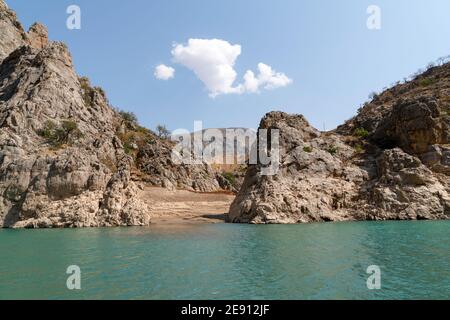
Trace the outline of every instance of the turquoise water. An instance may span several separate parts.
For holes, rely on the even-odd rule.
[[[450,299],[450,221],[433,222],[375,222],[341,223],[277,226],[230,225],[226,224],[168,227],[56,230],[0,230],[0,299],[20,298],[27,299],[251,299]],[[81,269],[81,291],[71,291],[66,288],[66,270],[69,265],[78,265]],[[379,265],[381,269],[381,290],[368,290],[366,284],[368,265]]]

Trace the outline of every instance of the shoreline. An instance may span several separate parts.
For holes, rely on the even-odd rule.
[[[224,192],[210,193],[200,193],[183,190],[168,190],[163,188],[146,186],[140,195],[140,199],[146,203],[150,209],[151,221],[151,225],[201,224],[210,224],[225,223],[225,216],[228,212],[229,208],[236,195]]]

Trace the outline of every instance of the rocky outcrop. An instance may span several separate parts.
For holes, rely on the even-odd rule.
[[[87,78],[81,78],[75,73],[69,51],[64,44],[49,41],[46,27],[38,23],[33,24],[26,33],[12,11],[0,0],[0,30],[2,35],[0,46],[0,227],[25,227],[30,228],[53,227],[83,227],[108,226],[148,225],[150,221],[149,210],[146,204],[139,200],[143,183],[170,189],[184,189],[199,192],[212,192],[224,190],[233,190],[233,186],[208,164],[190,165],[177,165],[172,162],[171,155],[173,144],[168,140],[159,138],[151,131],[140,126],[133,114],[116,110],[110,106],[104,92],[101,88],[91,86]]]
[[[199,192],[214,192],[222,189],[217,178],[217,172],[212,169],[210,165],[206,163],[193,165],[189,164],[175,164],[172,160],[172,151],[173,145],[168,141],[159,141],[155,139],[152,143],[145,144],[139,150],[137,157],[137,165],[142,174],[142,180],[153,185],[160,186],[169,189],[182,189]]]
[[[4,1],[0,0],[0,62],[5,58],[13,51],[19,47],[28,43],[27,36],[21,25],[17,20],[16,14],[11,10],[8,7]]]
[[[68,49],[63,43],[48,42],[46,29],[38,23],[32,26],[28,34],[24,33],[14,14],[0,0],[0,24],[2,39],[0,50],[2,61],[0,67],[0,227],[82,227],[107,226],[149,225],[150,219],[146,205],[138,200],[139,188],[131,179],[133,159],[125,153],[122,143],[115,133],[122,117],[110,107],[103,91],[98,88],[92,88],[87,80],[76,75]]]
[[[237,192],[243,179],[242,175],[241,165],[223,165],[223,160],[214,159],[209,159],[198,164],[186,164],[174,163],[172,156],[172,151],[175,145],[174,141],[157,139],[153,136],[150,143],[138,144],[138,151],[136,155],[136,163],[141,175],[142,180],[153,185],[160,186],[170,189],[181,189],[199,192],[213,192],[227,190],[225,191]]]
[[[28,41],[31,47],[35,48],[36,49],[43,49],[48,43],[48,33],[47,28],[43,25],[39,23],[36,23],[32,25],[27,33]]]
[[[261,165],[250,165],[242,187],[228,214],[228,220],[232,222],[277,223],[293,223],[349,219],[347,208],[351,198],[357,196],[357,182],[368,178],[369,172],[356,166],[348,166],[347,160],[353,156],[354,152],[353,148],[344,143],[338,136],[333,134],[323,135],[317,130],[311,127],[303,116],[291,115],[279,112],[273,112],[265,116],[260,125],[260,129],[280,129],[280,171],[275,175],[261,175]],[[335,150],[339,150],[339,154],[334,154]]]
[[[205,162],[198,164],[183,164],[175,163],[172,159],[172,151],[176,144],[168,138],[161,138],[151,131],[139,125],[134,115],[125,113],[122,122],[117,131],[118,136],[123,144],[126,151],[133,159],[134,167],[132,179],[142,183],[165,188],[169,190],[181,189],[196,192],[213,192],[227,190],[232,190],[233,186],[222,182],[222,177],[217,170],[212,168],[210,164]]]
[[[261,175],[262,165],[249,166],[244,183],[227,216],[228,222],[259,223],[296,223],[322,221],[406,219],[450,219],[450,213],[450,129],[450,63],[442,66],[432,68],[412,81],[398,85],[378,95],[360,111],[358,115],[332,132],[320,132],[312,127],[302,116],[275,112],[270,113],[261,121],[260,129],[280,129],[280,171],[275,176]]]

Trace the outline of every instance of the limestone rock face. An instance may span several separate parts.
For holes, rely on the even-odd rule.
[[[92,88],[87,80],[76,75],[69,52],[63,43],[48,42],[45,28],[37,24],[33,25],[26,36],[10,10],[0,1],[0,27],[2,33],[0,75],[0,226],[33,228],[44,227],[83,227],[108,226],[149,225],[150,219],[146,205],[138,200],[140,191],[131,178],[132,158],[126,154],[116,132],[121,116],[110,107],[102,90],[98,88]]]
[[[27,34],[29,41],[30,46],[36,49],[43,49],[48,43],[48,33],[47,28],[43,25],[39,23],[34,23],[30,28]]]
[[[78,77],[74,70],[70,53],[63,43],[49,42],[47,29],[42,24],[34,23],[26,34],[13,12],[0,0],[0,30],[2,35],[0,46],[0,227],[34,228],[61,227],[81,227],[146,225],[150,223],[149,209],[145,203],[139,200],[142,192],[141,184],[146,183],[171,189],[184,189],[200,192],[214,192],[227,187],[225,182],[220,180],[217,172],[208,165],[177,165],[171,162],[172,144],[167,140],[161,139],[149,130],[139,126],[131,114],[117,111],[110,106],[104,92],[101,88],[91,86],[88,79]]]
[[[17,20],[16,14],[11,10],[8,7],[3,0],[0,0],[0,62],[5,58],[13,51],[20,46],[26,44],[28,40],[25,32],[20,24]]]
[[[118,129],[118,135],[129,154],[133,157],[134,162],[132,179],[142,183],[165,188],[170,190],[181,189],[196,192],[213,192],[225,190],[232,191],[233,186],[223,181],[219,171],[207,163],[203,162],[199,164],[181,164],[172,160],[172,152],[176,146],[175,142],[167,138],[160,138],[152,131],[138,125],[136,121],[124,120]]]
[[[427,152],[430,145],[435,145],[439,144],[444,145],[450,143],[450,119],[441,115],[441,111],[437,100],[426,97],[419,97],[421,98],[404,101],[400,101],[394,105],[391,112],[377,128],[374,133],[372,139],[381,145],[387,146],[396,145],[411,153],[420,154]]]
[[[153,185],[160,186],[169,189],[181,189],[199,192],[212,192],[221,190],[215,171],[206,163],[197,165],[183,164],[177,164],[173,163],[171,154],[173,145],[166,141],[160,141],[156,140],[152,143],[146,144],[140,148],[137,157],[137,164],[140,171],[145,174],[144,181]]]
[[[434,176],[433,172],[422,163],[419,158],[412,156],[404,152],[398,148],[383,151],[378,160],[379,176],[373,187],[370,191],[370,197],[373,203],[378,203],[379,211],[386,212],[381,217],[396,219],[443,219],[450,218],[450,194],[447,186]],[[377,211],[373,211],[369,216],[378,217]]]
[[[341,141],[340,137],[334,134],[322,134],[317,130],[310,126],[303,116],[291,115],[279,112],[272,112],[265,116],[260,125],[260,129],[280,129],[280,171],[275,175],[261,175],[261,169],[259,165],[250,166],[240,192],[231,207],[228,216],[229,222],[276,223],[297,223],[319,221],[342,220],[351,219],[348,208],[352,203],[352,199],[357,197],[358,184],[369,179],[371,168],[359,167],[355,165],[349,166],[348,161],[354,154],[353,148]]]
[[[410,219],[450,219],[450,63],[429,70],[412,81],[394,87],[379,95],[362,109],[358,115],[332,132],[321,132],[311,127],[302,116],[275,112],[267,114],[261,122],[260,129],[280,129],[280,171],[274,176],[261,175],[261,165],[250,166],[242,187],[231,207],[227,218],[229,222],[258,223],[295,223],[321,221]]]

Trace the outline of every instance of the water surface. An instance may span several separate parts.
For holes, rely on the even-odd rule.
[[[450,299],[450,221],[422,222],[374,222],[255,226],[227,224],[131,228],[55,230],[0,230],[0,299],[259,299]],[[69,291],[66,286],[66,270],[69,265],[78,265],[81,269],[82,291]],[[369,265],[381,266],[382,290],[368,290],[366,284],[367,277],[366,270]]]

